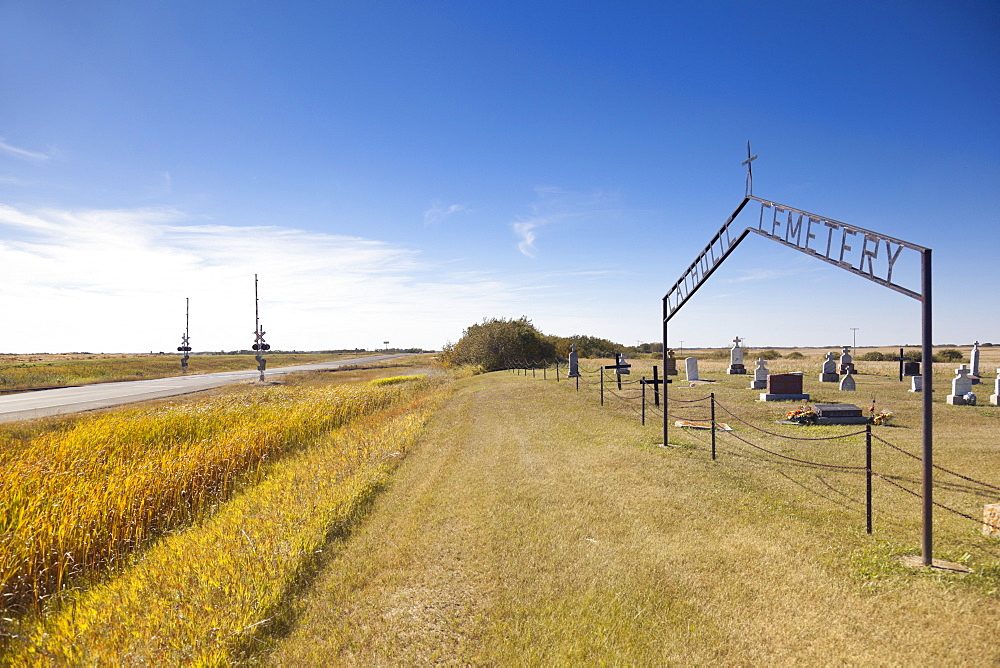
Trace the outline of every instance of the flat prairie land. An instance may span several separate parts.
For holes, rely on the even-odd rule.
[[[898,381],[893,362],[859,363],[856,393],[817,381],[824,350],[801,350],[803,357],[769,361],[773,371],[802,371],[812,403],[851,403],[893,414],[889,425],[873,426],[873,534],[865,531],[864,427],[777,424],[798,403],[760,403],[746,376],[727,376],[725,359],[703,358],[699,385],[672,378],[668,419],[708,420],[713,394],[717,417],[734,431],[717,433],[714,461],[709,431],[670,427],[668,446],[648,387],[645,426],[639,377],[650,377],[654,360],[636,360],[620,391],[614,376],[605,376],[605,403],[600,403],[600,368],[611,360],[584,360],[580,385],[552,369],[449,377],[412,361],[406,378],[389,369],[289,377],[287,386],[229,388],[203,399],[177,400],[136,411],[51,424],[41,438],[61,439],[125,419],[108,443],[125,452],[124,434],[135,432],[136,464],[119,466],[123,480],[163,461],[174,473],[180,517],[93,576],[77,575],[63,593],[3,615],[0,625],[0,661],[18,665],[149,663],[312,665],[768,664],[999,664],[1000,655],[1000,539],[981,535],[982,504],[1000,502],[1000,407],[943,404],[955,364],[935,364],[935,481],[934,556],[972,569],[967,572],[906,567],[900,558],[920,554],[920,396]],[[89,503],[95,498],[77,481],[84,458],[75,451],[61,464],[41,451],[25,477],[61,475]],[[19,467],[35,438],[28,425],[10,426],[5,456]],[[184,428],[186,414],[216,421],[234,411],[236,427],[211,434]],[[256,438],[269,448],[247,475],[225,472],[250,455],[235,452]],[[83,522],[64,518],[69,505],[43,509],[67,527],[53,534],[62,544]],[[132,484],[138,516],[158,519],[145,502],[151,482]],[[317,402],[323,396],[330,406],[356,406],[357,417],[339,421]],[[210,466],[197,465],[224,445],[235,453]],[[170,446],[150,449],[141,437],[143,429]],[[189,488],[206,498],[202,510],[189,509]],[[24,485],[14,481],[0,492],[15,495]],[[36,550],[42,558],[65,550]]]
[[[813,468],[762,453],[720,433],[717,461],[710,459],[707,433],[673,429],[670,447],[662,447],[662,423],[652,420],[643,428],[629,385],[620,393],[609,379],[605,407],[600,407],[593,374],[576,389],[573,381],[556,383],[552,371],[522,374],[501,372],[463,379],[451,400],[435,416],[365,520],[297,602],[296,622],[265,656],[273,665],[506,664],[521,665],[714,663],[760,665],[779,663],[992,664],[1000,663],[1000,541],[981,536],[978,523],[938,511],[936,556],[963,561],[975,570],[967,575],[905,567],[898,557],[920,553],[919,500],[884,483],[876,486],[875,533],[864,530],[864,485],[857,472]],[[971,437],[943,433],[939,440],[947,464],[1000,487],[1000,411],[976,407],[939,419],[946,430],[970,429]],[[793,405],[754,404],[747,377],[721,377],[718,369],[705,369],[715,383],[671,392],[685,398],[715,390],[734,412],[770,429],[816,438],[859,428],[780,426],[773,422]],[[919,438],[914,394],[899,391],[897,381],[871,374],[858,382],[899,415],[895,427],[877,427],[874,432],[910,451]],[[864,456],[855,439],[849,447],[820,441],[783,445],[756,438],[779,454],[843,464]],[[875,466],[903,486],[913,487],[920,464],[890,448],[881,449]],[[951,480],[941,494],[956,506],[961,504],[963,480]],[[987,492],[961,506],[981,513],[981,500],[1000,501],[1000,491]],[[736,434],[750,440],[751,429],[729,417]],[[821,390],[823,400],[847,399],[836,390]],[[859,390],[854,401],[867,404],[871,393]],[[942,415],[963,407],[938,406]],[[585,360],[588,373],[602,361]]]
[[[29,389],[181,376],[180,354],[104,354],[70,353],[59,354],[0,355],[0,392],[16,391]],[[257,364],[253,354],[197,354],[189,356],[188,374],[242,370],[256,368]],[[268,353],[267,357],[270,368],[306,363],[345,359],[369,353]]]

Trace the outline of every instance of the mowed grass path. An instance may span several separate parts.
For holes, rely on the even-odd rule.
[[[290,634],[278,641],[268,659],[277,665],[454,663],[461,664],[647,664],[723,662],[728,664],[813,663],[994,664],[1000,662],[1000,596],[971,580],[905,569],[895,561],[890,541],[864,535],[858,517],[805,491],[801,496],[773,484],[776,476],[735,459],[714,464],[702,450],[657,447],[657,426],[640,427],[634,416],[597,407],[593,396],[573,392],[572,386],[500,373],[463,379],[449,404],[437,414],[367,518],[300,601],[302,613]]]

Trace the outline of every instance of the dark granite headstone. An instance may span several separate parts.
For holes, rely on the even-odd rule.
[[[853,404],[816,404],[812,407],[819,417],[862,417],[862,409]]]
[[[906,361],[903,365],[903,376],[917,376],[921,375],[920,367],[920,363],[915,361]]]
[[[785,374],[769,374],[767,377],[767,393],[780,395],[783,394],[802,394],[803,390],[803,378],[802,374],[794,373],[787,373]]]

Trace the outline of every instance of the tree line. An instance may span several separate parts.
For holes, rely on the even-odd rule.
[[[636,346],[625,346],[607,339],[586,335],[564,337],[544,334],[537,329],[525,315],[518,319],[488,318],[465,329],[462,336],[457,342],[445,344],[442,354],[444,363],[451,366],[473,366],[487,372],[509,368],[524,364],[540,364],[568,358],[571,344],[575,344],[578,355],[582,358],[612,358],[618,353],[634,354],[641,353],[663,353],[662,343],[643,343]]]

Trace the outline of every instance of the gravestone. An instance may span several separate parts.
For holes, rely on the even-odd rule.
[[[569,377],[580,377],[578,355],[575,344],[571,344],[569,359]]]
[[[969,377],[969,369],[963,363],[956,371],[956,376],[952,382],[952,393],[946,397],[946,403],[953,405],[967,405],[965,395],[972,392],[972,381]]]
[[[863,415],[861,408],[853,404],[816,404],[813,408],[817,415],[816,424],[820,425],[841,424],[865,424],[869,422],[869,418]]]
[[[840,359],[840,374],[845,375],[851,373],[855,373],[855,371],[852,357],[850,353],[850,347],[846,346],[843,349]]]
[[[826,360],[823,362],[822,369],[820,376],[820,382],[838,382],[840,378],[839,374],[837,372],[837,365],[833,358],[835,353],[829,351],[826,355]]]
[[[994,394],[990,396],[990,403],[996,406],[1000,406],[1000,368],[996,368],[997,376],[994,382]]]
[[[630,364],[627,363],[624,353],[620,353],[616,355],[616,360],[615,371],[616,375],[626,375],[630,374]]]
[[[920,363],[915,361],[905,361],[903,365],[903,376],[921,376]]]
[[[740,346],[741,339],[738,336],[734,338],[734,345],[731,351],[731,363],[727,373],[730,375],[746,375],[746,370],[743,361],[743,350]]]
[[[671,349],[667,351],[667,357],[664,364],[665,371],[664,372],[665,375],[678,375],[676,360],[674,351]]]
[[[763,358],[759,358],[756,362],[756,366],[754,370],[754,379],[751,383],[750,389],[765,389],[767,386],[767,378],[769,373]]]
[[[689,357],[685,359],[686,371],[686,376],[688,381],[695,381],[700,380],[698,373],[698,361],[696,357]]]
[[[803,393],[803,375],[800,373],[785,373],[783,374],[769,374],[767,377],[767,392],[760,395],[760,401],[809,400],[809,395]]]
[[[922,375],[913,375],[911,378],[911,385],[910,392],[922,392]]]
[[[839,387],[840,391],[856,391],[856,384],[853,373],[849,373],[844,376],[840,383]]]
[[[976,340],[970,354],[970,378],[973,384],[980,384],[980,372],[979,367],[980,357],[979,344]]]

